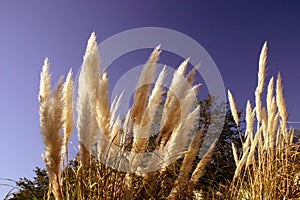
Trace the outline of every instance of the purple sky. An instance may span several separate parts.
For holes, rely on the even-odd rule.
[[[300,121],[300,92],[299,81],[300,63],[299,59],[300,47],[300,2],[295,0],[285,1],[185,1],[134,1],[121,0],[123,1],[88,1],[90,3],[70,1],[51,3],[47,1],[0,1],[0,108],[0,178],[10,178],[16,180],[20,177],[32,177],[35,166],[44,167],[41,157],[43,147],[39,131],[38,104],[37,98],[39,83],[39,76],[44,58],[49,56],[51,67],[53,84],[57,81],[60,75],[66,74],[71,66],[76,73],[81,64],[88,37],[93,30],[97,33],[100,42],[118,33],[129,29],[141,27],[162,27],[172,29],[183,33],[194,39],[205,48],[217,65],[224,81],[225,87],[230,89],[234,95],[239,109],[244,109],[247,99],[253,99],[253,95],[256,84],[258,55],[263,42],[267,40],[269,44],[269,50],[267,80],[281,71],[283,77],[284,91],[290,115],[290,121]],[[9,188],[0,185],[0,198]],[[109,72],[111,77],[118,73],[115,67]],[[161,62],[173,65],[174,61],[168,61],[168,56]],[[147,58],[146,56],[138,59],[143,63]]]

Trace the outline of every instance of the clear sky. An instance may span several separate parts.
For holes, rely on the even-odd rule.
[[[281,71],[283,77],[284,91],[288,107],[290,121],[300,121],[300,88],[299,84],[300,72],[300,4],[298,0],[280,1],[276,0],[254,1],[198,1],[145,0],[99,1],[8,1],[0,0],[0,7],[0,151],[0,178],[10,178],[16,180],[20,177],[32,177],[35,166],[44,167],[41,156],[43,148],[39,130],[38,105],[37,97],[39,84],[39,76],[44,58],[49,56],[54,84],[62,74],[66,74],[71,66],[75,72],[80,68],[88,37],[93,30],[97,33],[100,42],[118,33],[129,29],[141,27],[162,27],[172,29],[183,33],[191,37],[204,47],[216,63],[224,81],[226,88],[231,90],[235,97],[238,108],[243,109],[247,99],[253,99],[253,95],[256,84],[258,55],[263,42],[267,40],[269,45],[269,50],[267,78],[277,75],[277,71]],[[0,186],[0,198],[10,187]],[[120,72],[117,67],[110,71],[109,77]],[[175,61],[167,60],[168,55],[163,62],[172,65]],[[139,62],[144,62],[147,57],[141,57]]]

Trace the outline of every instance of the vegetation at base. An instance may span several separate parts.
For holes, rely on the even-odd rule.
[[[96,196],[100,199],[111,199],[124,197],[124,187],[121,183],[125,180],[126,173],[115,170],[102,164],[95,158],[91,160],[91,169],[87,169],[86,175],[79,175],[80,171],[79,157],[77,156],[68,163],[68,170],[65,168],[62,174],[62,181],[68,176],[68,182],[63,182],[64,197],[80,199],[80,195],[79,188],[89,195]],[[206,168],[206,172],[203,178],[197,183],[196,188],[199,190],[207,191],[208,187],[212,193],[212,188],[218,188],[221,182],[225,184],[232,179],[235,165],[230,148],[222,148],[230,146],[232,141],[238,145],[239,141],[238,133],[230,111],[228,109],[223,131],[217,144],[211,161]],[[173,163],[162,173],[159,171],[153,173],[153,179],[147,186],[141,187],[143,180],[143,176],[134,175],[135,195],[135,199],[158,199],[167,196],[170,192],[178,175],[183,159],[180,159]],[[22,177],[17,183],[19,190],[12,194],[11,200],[32,199],[47,199],[46,197],[51,194],[49,190],[49,180],[45,169],[35,168],[35,176],[32,181]],[[203,129],[207,129],[210,122],[211,111],[211,107],[213,103],[213,97],[209,96],[199,103],[201,106],[199,122]],[[200,159],[196,158],[193,164],[195,168]],[[182,196],[186,196],[188,191],[182,191]],[[103,181],[107,179],[104,185],[98,184]],[[109,185],[108,190],[100,189]],[[50,199],[55,199],[52,194]],[[90,184],[94,187],[86,187]],[[154,142],[157,136],[153,137]],[[68,192],[65,191],[68,187]],[[193,194],[188,195],[193,197]]]

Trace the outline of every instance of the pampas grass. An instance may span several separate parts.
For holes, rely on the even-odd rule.
[[[175,198],[181,195],[182,191],[178,190],[179,186],[195,185],[199,179],[203,175],[204,169],[213,151],[214,143],[195,169],[190,165],[195,159],[200,147],[203,135],[202,129],[197,128],[199,117],[199,107],[195,106],[197,94],[200,85],[193,85],[196,68],[194,68],[185,75],[189,59],[182,62],[174,74],[169,90],[165,92],[163,87],[166,74],[166,67],[161,70],[156,81],[154,77],[156,67],[161,51],[159,45],[155,48],[145,65],[139,78],[131,107],[128,111],[124,121],[116,113],[121,102],[122,94],[114,99],[113,104],[109,105],[107,73],[99,70],[100,60],[96,38],[96,34],[92,33],[88,42],[78,81],[78,93],[76,109],[78,117],[77,122],[79,149],[79,169],[68,171],[64,174],[66,181],[70,181],[69,176],[73,173],[77,180],[74,188],[71,183],[63,183],[61,177],[61,169],[62,153],[66,155],[68,162],[68,140],[73,131],[73,106],[72,102],[73,90],[72,71],[70,71],[63,86],[61,78],[51,97],[50,92],[50,85],[49,64],[46,58],[41,76],[40,91],[40,117],[41,131],[45,148],[44,159],[52,187],[52,192],[56,199],[62,199],[65,192],[67,198],[94,198],[93,194],[105,198],[116,197],[132,199],[142,195],[151,195],[143,190],[137,190],[136,183],[137,179],[143,180],[139,188],[145,188],[151,185],[152,175],[158,175],[165,178],[165,170],[160,170],[153,172],[137,172],[142,169],[142,158],[135,155],[148,151],[149,145],[154,145],[158,153],[156,157],[158,167],[162,167],[167,171],[173,162],[180,158],[184,158],[179,174],[172,191],[170,186],[164,192],[170,193],[169,198]],[[107,163],[118,162],[118,156],[126,149],[130,150],[127,156],[129,172],[124,173],[113,170],[109,167],[94,161],[92,151],[96,144],[97,157]],[[156,136],[156,144],[151,141],[153,124],[159,110],[162,104],[162,116],[159,121],[160,128]],[[189,135],[196,136],[189,145]],[[151,171],[152,163],[146,169]],[[189,173],[192,178],[189,182]],[[60,133],[63,129],[64,135]],[[117,180],[121,181],[116,185]],[[166,99],[162,97],[166,94]]]
[[[70,70],[68,74],[65,82],[63,86],[63,97],[64,103],[63,116],[64,124],[63,122],[64,138],[63,137],[64,148],[63,152],[66,156],[66,161],[68,161],[68,141],[73,131],[73,90],[74,84],[72,78],[72,70]]]
[[[149,119],[148,111],[150,107],[153,102],[153,95],[148,105],[148,109],[147,110],[147,102],[149,95],[150,88],[154,78],[155,66],[159,58],[160,52],[160,45],[154,49],[154,50],[150,56],[143,69],[139,78],[137,88],[134,94],[134,100],[133,104],[131,108],[131,118],[134,122],[133,133],[133,152],[141,152],[145,151],[145,148],[147,144],[147,138],[150,137],[146,135],[140,136],[141,133],[143,128],[148,125]]]
[[[180,105],[180,101],[184,98],[189,86],[190,86],[184,79],[184,73],[186,69],[188,62],[189,59],[187,59],[181,63],[178,68],[173,75],[172,81],[170,87],[169,91],[168,89],[166,100],[164,105],[161,123],[161,128],[156,141],[157,143],[161,148],[165,146],[170,137],[172,133],[171,131],[177,126],[180,119],[181,114]]]
[[[89,154],[92,150],[92,146],[96,143],[97,131],[98,127],[96,119],[96,111],[95,107],[97,86],[99,81],[99,71],[100,60],[98,52],[98,47],[96,41],[96,37],[95,33],[92,33],[89,40],[83,60],[81,71],[79,77],[78,93],[77,106],[77,114],[78,112],[77,124],[78,136],[79,142],[80,158],[83,168],[86,168],[88,163]]]
[[[39,100],[40,104],[39,112],[40,116],[40,128],[45,150],[44,154],[42,156],[46,166],[47,173],[49,177],[51,184],[52,192],[57,200],[62,200],[63,198],[61,188],[61,173],[60,169],[61,165],[61,152],[63,143],[63,139],[60,131],[63,125],[62,115],[64,106],[62,88],[62,78],[61,78],[51,96],[50,93],[51,84],[49,70],[49,62],[47,58],[45,58],[43,69],[41,73],[40,84]]]
[[[246,131],[242,140],[243,144],[243,149],[241,153],[241,157],[239,160],[237,150],[232,146],[237,167],[231,184],[230,195],[232,199],[289,199],[300,198],[300,194],[297,188],[293,182],[295,176],[300,165],[297,160],[299,155],[298,149],[300,144],[292,144],[293,133],[293,129],[288,130],[286,126],[287,118],[285,101],[283,95],[282,79],[279,72],[276,82],[276,95],[274,96],[274,77],[270,79],[267,89],[266,102],[266,107],[263,107],[261,96],[263,92],[267,54],[267,43],[264,43],[260,56],[259,62],[258,79],[257,87],[255,93],[255,108],[252,110],[250,102],[247,102],[246,111]],[[231,110],[234,116],[236,110],[231,93],[228,91],[229,101],[231,105]],[[256,118],[256,131],[253,127],[255,123]],[[237,125],[239,121],[235,120]]]
[[[233,117],[234,120],[237,125],[239,124],[239,118],[237,112],[236,106],[232,95],[230,91],[228,89],[228,96],[230,107]]]
[[[190,164],[194,162],[194,161],[199,152],[200,145],[204,135],[203,134],[202,130],[200,129],[195,136],[185,156],[178,176],[175,182],[174,186],[171,191],[168,197],[168,199],[174,199],[176,198],[179,193],[180,195],[182,189],[186,188],[187,184],[188,183],[190,174],[193,168],[194,167]]]
[[[123,93],[116,97],[110,105],[109,90],[109,74],[100,70],[100,59],[95,33],[92,33],[88,41],[78,81],[78,94],[76,108],[78,117],[76,124],[78,133],[79,151],[79,156],[70,161],[73,165],[62,165],[62,161],[65,156],[68,163],[68,140],[73,131],[73,89],[72,73],[70,69],[64,85],[62,77],[52,93],[48,59],[45,59],[41,75],[39,98],[40,106],[39,110],[41,134],[45,148],[43,156],[49,178],[51,184],[50,189],[56,199],[135,199],[179,199],[191,197],[199,188],[199,180],[203,177],[213,155],[217,140],[213,141],[202,158],[197,158],[206,132],[204,128],[199,127],[200,113],[197,96],[200,84],[194,85],[197,66],[188,72],[189,58],[183,61],[173,75],[169,90],[163,87],[166,74],[166,66],[160,71],[157,79],[155,76],[161,51],[159,45],[155,48],[149,57],[141,73],[137,83],[137,87],[133,95],[133,103],[125,116],[116,115],[121,102]],[[277,199],[298,198],[297,187],[295,175],[299,166],[298,157],[298,145],[293,145],[293,130],[286,127],[287,117],[286,104],[284,99],[281,75],[279,73],[276,82],[276,90],[274,90],[275,79],[271,78],[268,84],[265,107],[262,99],[264,86],[267,57],[267,43],[265,43],[260,54],[257,86],[255,92],[255,102],[253,107],[248,100],[246,107],[246,124],[244,134],[239,128],[242,122],[239,117],[232,93],[228,91],[229,103],[233,119],[241,138],[241,149],[232,143],[233,157],[236,167],[232,180],[224,188],[228,191],[216,191],[218,198],[241,199]],[[154,125],[158,127],[156,133],[153,128]]]
[[[192,192],[193,191],[195,186],[199,180],[204,174],[205,170],[205,168],[210,160],[213,154],[214,150],[217,140],[215,140],[210,146],[208,150],[197,165],[193,173],[192,174],[188,184],[188,191]]]

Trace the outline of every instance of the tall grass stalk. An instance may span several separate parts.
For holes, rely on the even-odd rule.
[[[40,106],[39,110],[40,118],[40,129],[45,149],[43,156],[42,154],[46,167],[47,173],[49,177],[51,185],[52,192],[57,200],[62,200],[63,198],[61,187],[61,169],[60,171],[61,163],[61,153],[63,145],[63,139],[60,131],[63,125],[63,121],[62,119],[64,104],[63,100],[62,83],[62,78],[61,78],[51,96],[50,94],[51,82],[49,70],[49,63],[48,59],[45,59],[43,69],[41,73],[40,86],[39,98]]]

